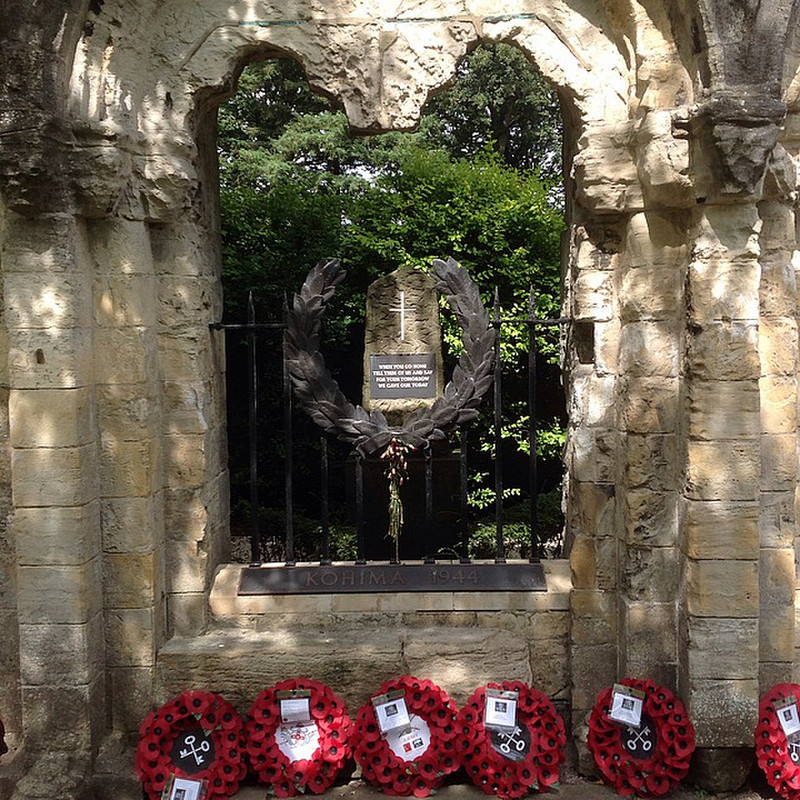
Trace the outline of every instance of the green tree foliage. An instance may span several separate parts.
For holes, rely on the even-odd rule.
[[[478,50],[460,66],[460,82],[437,98],[417,133],[352,137],[343,114],[330,111],[310,90],[296,62],[283,60],[256,64],[242,74],[240,92],[219,111],[225,285],[228,311],[243,309],[247,292],[253,291],[259,305],[271,309],[283,289],[294,292],[308,267],[321,257],[337,254],[347,267],[352,321],[359,316],[358,304],[368,282],[406,262],[425,268],[432,258],[451,255],[464,264],[488,296],[496,284],[505,303],[520,311],[529,287],[535,286],[541,315],[554,312],[559,290],[559,236],[564,224],[558,207],[550,202],[551,183],[532,170],[519,168],[513,150],[525,151],[527,160],[551,163],[556,156],[557,128],[541,125],[538,116],[525,128],[520,124],[529,106],[541,107],[545,95],[549,120],[554,97],[518,50],[496,44]],[[500,132],[495,105],[513,108],[503,113],[509,126],[501,138],[505,144],[502,152],[487,131]],[[485,81],[491,101],[481,101],[469,87]]]
[[[487,44],[480,47],[459,65],[451,88],[436,95],[428,105],[428,115],[436,121],[429,134],[431,139],[454,155],[469,158],[489,145],[495,149],[505,163],[517,169],[536,171],[546,180],[560,183],[562,168],[561,150],[562,124],[557,95],[546,84],[519,49],[503,44]]]

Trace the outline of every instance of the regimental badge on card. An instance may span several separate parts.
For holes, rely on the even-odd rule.
[[[641,724],[643,705],[645,693],[634,688],[614,683],[612,690],[611,707],[608,715],[611,720],[638,729]]]
[[[373,697],[372,701],[381,734],[409,725],[409,716],[405,701],[404,692],[400,690],[396,690]]]
[[[403,728],[397,728],[387,733],[386,741],[392,753],[404,761],[412,761],[425,753],[431,742],[430,728],[426,722],[416,715],[411,715],[409,725]]]
[[[518,691],[501,690],[487,687],[484,714],[484,724],[487,729],[512,729],[516,727],[516,715],[519,696]]]

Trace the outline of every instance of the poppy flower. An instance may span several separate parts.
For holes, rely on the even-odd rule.
[[[423,753],[409,741],[408,760],[394,752],[387,738],[381,733],[373,705],[370,700],[359,709],[353,734],[355,758],[361,767],[364,778],[388,795],[425,797],[441,784],[445,775],[456,770],[459,765],[455,747],[456,732],[452,722],[456,713],[456,707],[443,690],[429,680],[420,680],[412,676],[402,676],[382,684],[375,696],[394,691],[401,691],[410,717],[417,718],[415,724],[425,726],[430,740]],[[371,769],[377,757],[381,758],[382,768]]]
[[[797,700],[800,696],[800,685],[787,683],[774,686],[761,699],[759,705],[759,720],[755,732],[756,756],[758,764],[769,784],[778,795],[789,800],[796,800],[800,795],[800,747],[787,739],[778,717],[778,707],[786,706],[786,700],[792,695],[795,699],[795,705],[799,707]]]
[[[200,691],[191,691],[186,693],[186,697],[184,701],[192,714],[198,715],[203,715],[211,704],[209,693]]]
[[[541,692],[519,681],[489,684],[488,688],[517,692],[517,724],[524,732],[517,735],[513,742],[513,757],[511,747],[503,748],[484,725],[484,712],[486,701],[486,687],[478,688],[459,712],[455,726],[459,740],[458,746],[462,761],[471,780],[486,793],[505,798],[516,798],[538,788],[544,775],[552,784],[558,780],[558,765],[564,761],[563,745],[566,741],[563,723],[548,698]]]

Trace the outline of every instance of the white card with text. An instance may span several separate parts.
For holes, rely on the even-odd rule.
[[[506,691],[487,688],[484,715],[484,726],[490,728],[514,728],[516,724],[516,716],[518,700],[518,691]]]
[[[300,697],[296,698],[283,698],[279,699],[280,707],[281,722],[284,723],[299,722],[299,723],[311,721],[310,706],[310,698],[306,697]]]
[[[787,738],[800,732],[800,716],[798,712],[797,702],[794,696],[789,696],[780,704],[776,704],[775,708],[778,719],[782,729]]]
[[[392,692],[387,694],[372,698],[378,724],[381,732],[385,733],[409,725],[409,716],[403,692]]]
[[[206,794],[206,781],[173,776],[168,783],[162,796],[166,800],[203,800]]]
[[[609,717],[613,721],[625,724],[638,729],[641,724],[644,697],[643,693],[629,687],[614,685],[612,692],[612,699]]]

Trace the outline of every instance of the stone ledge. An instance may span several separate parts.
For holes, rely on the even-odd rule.
[[[209,601],[212,618],[221,623],[266,615],[303,612],[311,614],[351,614],[398,612],[439,611],[568,611],[571,586],[569,563],[564,559],[542,561],[548,586],[547,592],[474,592],[464,591],[425,593],[400,592],[394,593],[275,595],[261,595],[239,596],[238,591],[241,572],[245,564],[227,564],[219,567],[214,579]]]
[[[385,681],[404,673],[431,678],[461,704],[476,687],[490,681],[516,678],[533,683],[554,698],[564,692],[568,647],[570,572],[566,559],[544,562],[548,588],[546,592],[469,592],[238,596],[240,565],[223,565],[218,569],[209,601],[213,619],[211,631],[199,637],[173,638],[162,647],[157,658],[157,702],[162,702],[190,687],[220,691],[244,713],[262,689],[287,677],[309,676],[329,684],[354,711]],[[548,653],[546,675],[538,663],[543,652]]]
[[[161,703],[190,687],[220,692],[242,712],[246,712],[262,689],[289,677],[307,676],[328,683],[354,713],[386,680],[411,673],[434,680],[459,703],[463,703],[475,688],[491,680],[518,679],[531,682],[529,641],[515,632],[490,628],[450,628],[444,626],[423,630],[400,626],[381,628],[379,618],[372,618],[371,624],[322,632],[301,628],[284,628],[263,633],[239,630],[218,631],[194,638],[173,638],[159,651],[157,669],[157,702]],[[561,660],[566,660],[567,641],[563,641]]]

